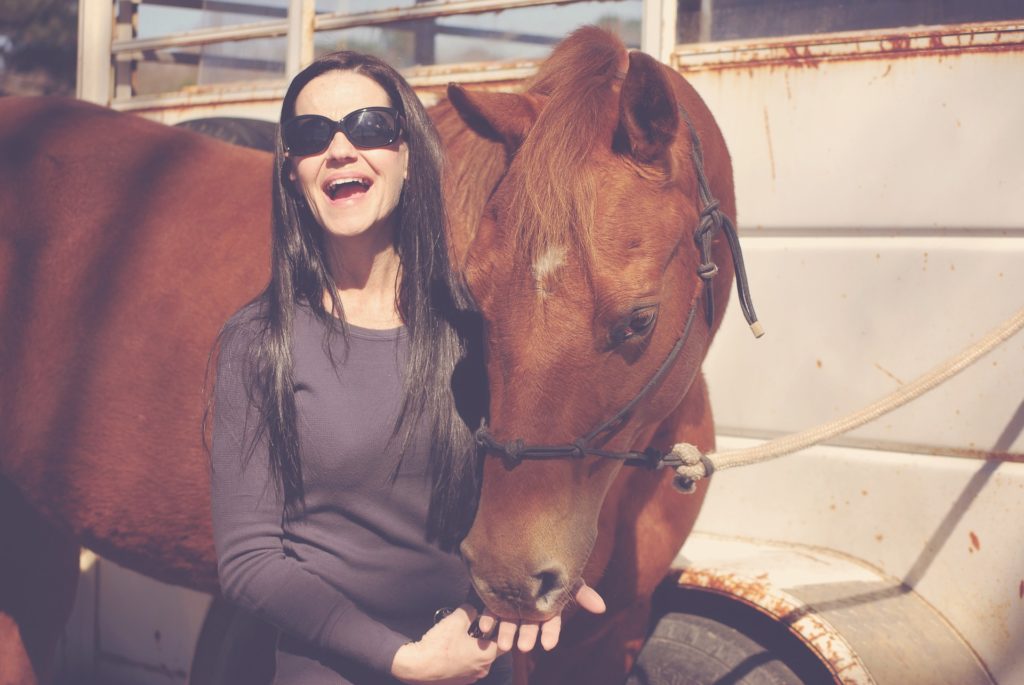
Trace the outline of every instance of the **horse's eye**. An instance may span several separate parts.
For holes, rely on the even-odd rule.
[[[612,345],[617,346],[628,340],[645,336],[652,328],[657,316],[657,306],[645,306],[633,310],[628,317],[613,328],[610,336]]]
[[[641,335],[646,334],[653,325],[657,314],[657,308],[653,307],[647,307],[634,311],[630,321],[630,327],[636,335]]]

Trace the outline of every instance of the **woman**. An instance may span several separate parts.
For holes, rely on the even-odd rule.
[[[468,635],[477,611],[466,602],[470,589],[464,565],[452,552],[469,524],[477,488],[475,447],[452,390],[457,364],[466,363],[467,338],[460,329],[444,237],[444,212],[440,192],[441,149],[435,132],[415,93],[395,70],[374,57],[341,51],[318,59],[293,80],[284,98],[275,160],[272,274],[267,290],[230,320],[220,338],[211,451],[214,531],[222,589],[228,598],[280,627],[275,683],[472,683],[487,675],[495,659],[514,645],[531,650],[538,637],[549,650],[558,638],[558,618],[537,627],[500,622],[494,642]],[[506,683],[510,677],[507,657],[500,660],[485,683]],[[599,598],[585,587],[579,603],[599,608]],[[479,628],[489,630],[498,620],[484,615]],[[460,607],[446,616],[439,608]]]

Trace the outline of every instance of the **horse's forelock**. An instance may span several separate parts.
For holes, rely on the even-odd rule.
[[[596,194],[595,174],[587,165],[595,146],[606,140],[609,144],[618,107],[611,96],[613,85],[628,64],[626,49],[617,37],[595,27],[583,27],[561,44],[541,67],[527,88],[527,92],[547,96],[547,102],[517,153],[509,201],[508,230],[517,231],[516,241],[521,254],[531,259],[552,249],[571,247],[586,260],[589,229],[593,223]]]

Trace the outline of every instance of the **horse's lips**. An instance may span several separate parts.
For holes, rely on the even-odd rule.
[[[535,608],[531,609],[517,606],[510,611],[502,610],[507,608],[506,603],[495,597],[485,589],[487,584],[479,582],[470,572],[470,581],[475,593],[489,611],[500,620],[513,622],[528,621],[542,623],[560,614],[572,603],[571,594],[567,593],[544,611]],[[583,581],[578,581],[577,586]]]

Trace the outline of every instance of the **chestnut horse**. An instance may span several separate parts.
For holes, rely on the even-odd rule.
[[[456,258],[486,323],[487,374],[490,386],[490,425],[477,433],[487,453],[481,497],[474,524],[461,548],[479,595],[497,615],[543,620],[561,611],[582,578],[599,589],[609,607],[605,617],[577,616],[554,654],[520,660],[520,676],[529,670],[531,683],[619,683],[624,679],[648,629],[650,597],[691,529],[705,490],[683,497],[671,487],[672,470],[624,467],[624,460],[646,463],[645,448],[663,452],[683,441],[711,450],[714,438],[708,394],[699,369],[724,312],[707,301],[726,303],[734,272],[725,235],[710,241],[702,257],[694,232],[717,207],[728,216],[735,216],[731,163],[722,135],[699,95],[681,76],[641,52],[628,53],[615,38],[597,29],[585,27],[558,46],[522,94],[467,92],[453,85],[435,117],[454,165],[449,196],[459,208],[451,235]],[[694,145],[703,149],[703,171],[695,169]],[[743,313],[755,318],[746,298]]]
[[[450,154],[448,189],[453,254],[486,321],[487,366],[491,390],[490,425],[478,433],[488,457],[477,519],[462,548],[481,597],[500,616],[542,618],[559,611],[581,577],[598,588],[610,607],[606,617],[577,616],[568,622],[556,652],[520,664],[518,679],[541,683],[620,683],[645,634],[650,595],[693,525],[704,491],[683,498],[669,486],[672,471],[625,467],[587,451],[574,458],[517,462],[526,452],[497,449],[501,442],[572,443],[640,397],[627,413],[584,448],[618,452],[666,446],[684,440],[710,450],[714,432],[700,365],[723,312],[706,319],[694,232],[702,205],[686,117],[703,144],[707,179],[725,214],[734,216],[731,167],[721,133],[695,91],[679,75],[596,29],[582,29],[560,44],[522,95],[449,91],[451,100],[433,110]],[[207,358],[220,324],[267,281],[270,156],[75,101],[4,99],[0,106],[0,682],[31,683],[41,679],[73,600],[79,544],[159,580],[212,592],[217,588],[209,519],[208,464],[199,429]],[[712,287],[718,303],[725,303],[733,273],[724,240],[715,239],[710,254],[721,270]]]

